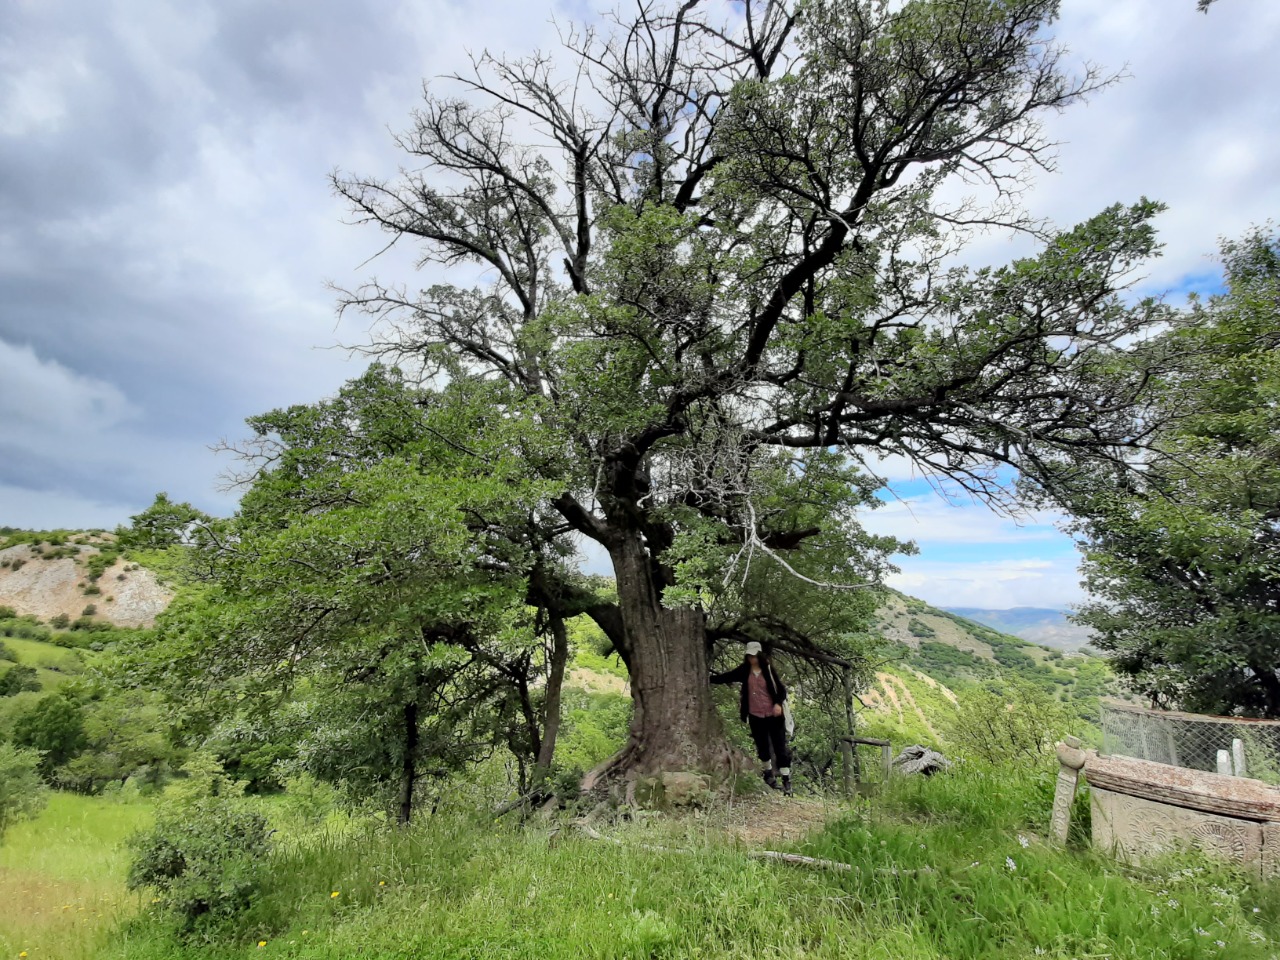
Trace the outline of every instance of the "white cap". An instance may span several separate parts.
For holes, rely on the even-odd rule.
[[[746,655],[758,655],[762,652],[762,647],[760,643],[755,641],[752,641],[747,643],[745,651]]]

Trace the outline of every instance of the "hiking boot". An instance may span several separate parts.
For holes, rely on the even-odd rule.
[[[772,769],[767,769],[762,772],[762,777],[767,786],[774,790],[778,789],[778,784]]]
[[[782,779],[782,792],[787,796],[792,796],[793,794],[792,785],[790,776],[784,776]]]

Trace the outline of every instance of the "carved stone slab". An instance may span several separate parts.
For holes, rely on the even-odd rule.
[[[1190,845],[1207,853],[1236,863],[1262,875],[1264,853],[1263,824],[1197,811],[1095,788],[1091,791],[1093,844],[1105,850],[1113,850],[1135,861],[1159,853],[1172,851]],[[1267,824],[1274,828],[1280,824]]]
[[[1263,843],[1262,850],[1261,871],[1263,879],[1280,879],[1280,823],[1267,823],[1262,826]]]
[[[1120,756],[1104,757],[1087,750],[1084,768],[1085,779],[1094,787],[1208,813],[1220,814],[1227,817],[1280,823],[1280,789],[1256,780],[1205,772]]]

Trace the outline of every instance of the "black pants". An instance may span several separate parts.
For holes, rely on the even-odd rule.
[[[772,757],[776,759],[778,770],[790,772],[791,758],[787,743],[784,716],[759,717],[749,714],[748,721],[759,759],[767,765]]]

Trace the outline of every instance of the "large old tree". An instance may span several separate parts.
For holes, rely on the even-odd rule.
[[[1003,465],[1037,478],[1063,459],[1117,459],[1136,442],[1127,414],[1143,383],[1115,361],[1121,344],[1159,316],[1154,304],[1124,305],[1117,292],[1154,246],[1151,203],[1109,209],[1064,234],[1029,220],[1014,203],[1023,178],[1052,159],[1037,118],[1077,102],[1104,82],[1088,67],[1073,75],[1048,33],[1057,0],[914,0],[910,2],[749,0],[731,7],[691,0],[672,8],[646,2],[607,29],[566,30],[564,51],[520,59],[477,57],[474,72],[429,88],[400,144],[407,161],[391,180],[335,174],[333,184],[357,217],[416,247],[423,267],[446,267],[447,282],[424,289],[373,281],[343,299],[374,318],[375,350],[419,363],[431,383],[484,383],[499,419],[529,429],[528,469],[558,486],[548,503],[562,535],[594,541],[611,558],[619,600],[588,609],[630,669],[635,708],[630,742],[612,766],[617,774],[691,768],[719,773],[734,764],[706,680],[715,641],[756,634],[815,654],[814,637],[838,637],[861,587],[875,582],[893,544],[864,536],[852,512],[872,499],[877,459],[894,454],[983,498],[1002,499]],[[1041,253],[1000,268],[970,272],[954,266],[967,236],[993,228],[1037,236]],[[571,592],[543,585],[538,601],[577,609]]]

